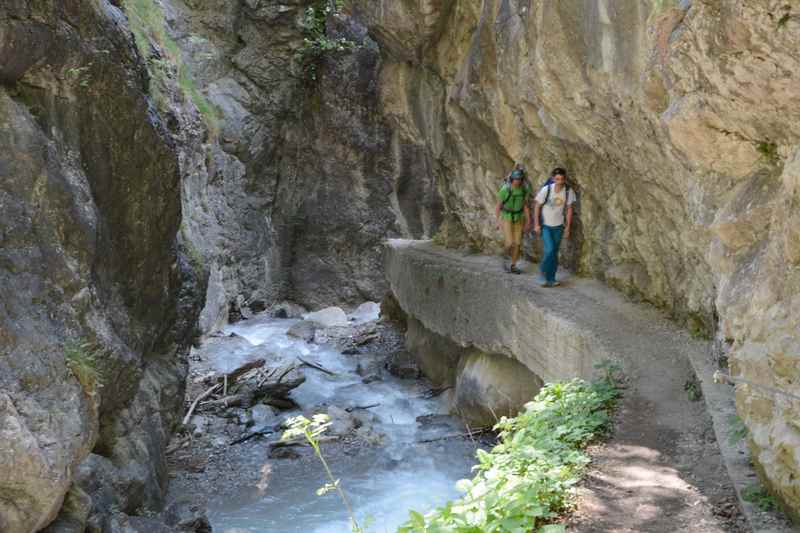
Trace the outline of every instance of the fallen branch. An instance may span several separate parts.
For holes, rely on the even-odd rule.
[[[318,370],[328,375],[332,376],[336,376],[337,374],[325,368],[320,365],[306,360],[301,357],[297,356],[297,359],[304,365]]]
[[[182,422],[184,426],[188,424],[191,419],[193,413],[200,401],[207,397],[217,389],[221,384],[217,383],[203,393],[197,397],[191,405],[187,413]]]
[[[165,450],[165,455],[171,454],[180,449],[185,447],[191,440],[187,437],[186,439],[182,439],[173,445],[169,447]]]
[[[356,406],[344,408],[346,412],[350,413],[356,410],[366,410],[372,408],[377,407],[381,405],[380,403],[375,403],[377,404],[373,404],[362,406]]]
[[[354,342],[358,346],[362,346],[378,338],[380,334],[374,333],[358,339]]]
[[[739,377],[735,377],[718,370],[714,372],[713,379],[715,383],[732,384],[737,385],[741,384],[749,386],[756,389],[760,389],[774,395],[782,395],[797,401],[800,401],[800,397],[784,390],[754,382],[750,380]]]
[[[234,394],[219,399],[207,401],[200,404],[202,406],[210,406],[221,405],[225,407],[230,407],[234,406],[238,407],[244,404],[248,398],[248,396],[241,394]]]
[[[258,430],[252,432],[229,443],[230,447],[231,446],[245,442],[255,437],[260,436],[265,436],[274,433],[282,426],[278,424],[273,426],[264,427]]]
[[[226,380],[231,383],[246,373],[254,369],[263,367],[265,364],[265,359],[258,359],[243,364],[232,371],[228,373],[218,373],[207,375],[202,379],[206,382],[223,382]]]
[[[276,382],[276,384],[280,384],[284,377],[294,370],[298,368],[298,366],[296,365],[289,365],[285,371],[279,376]]]
[[[432,388],[422,395],[422,398],[427,399],[435,398],[439,396],[446,391],[453,388],[452,386],[448,386],[440,388]]]

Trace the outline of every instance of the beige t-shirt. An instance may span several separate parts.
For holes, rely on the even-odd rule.
[[[565,219],[566,209],[564,205],[566,200],[568,206],[573,204],[577,200],[574,192],[570,187],[569,192],[569,198],[566,198],[566,186],[562,188],[560,192],[556,193],[555,183],[542,188],[536,196],[535,201],[540,204],[543,204],[541,210],[542,214],[543,224],[549,226],[560,226],[565,224]],[[547,194],[548,187],[552,188],[546,205],[544,204]]]

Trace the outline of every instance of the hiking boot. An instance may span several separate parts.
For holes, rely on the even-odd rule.
[[[557,287],[561,285],[562,284],[558,281],[555,281],[549,284],[551,285],[549,286],[553,287]]]
[[[511,265],[509,268],[509,272],[515,274],[520,274],[522,273],[520,269],[515,265]]]

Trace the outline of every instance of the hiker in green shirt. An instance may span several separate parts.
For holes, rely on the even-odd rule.
[[[530,187],[526,182],[523,169],[515,168],[497,194],[498,202],[496,208],[497,226],[499,230],[502,226],[506,248],[511,258],[510,264],[505,271],[517,274],[521,273],[516,264],[520,255],[523,233],[530,231],[531,219],[529,205],[529,199],[531,192]]]

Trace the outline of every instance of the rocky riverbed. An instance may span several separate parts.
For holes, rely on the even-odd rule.
[[[424,511],[457,495],[454,482],[469,475],[476,447],[490,444],[491,435],[467,437],[471,430],[456,418],[447,415],[450,391],[433,390],[404,349],[403,332],[398,324],[378,320],[378,304],[365,304],[349,315],[335,308],[300,318],[301,309],[287,304],[227,327],[192,352],[186,399],[187,409],[206,393],[169,447],[171,477],[169,499],[173,508],[188,509],[193,521],[205,515],[202,526],[225,532],[336,532],[348,530],[346,511],[334,493],[319,498],[314,492],[327,481],[321,465],[309,446],[280,444],[283,422],[292,415],[326,413],[332,421],[323,438],[322,451],[351,499],[358,521],[373,521],[379,531],[392,531],[407,518],[409,509]]]

